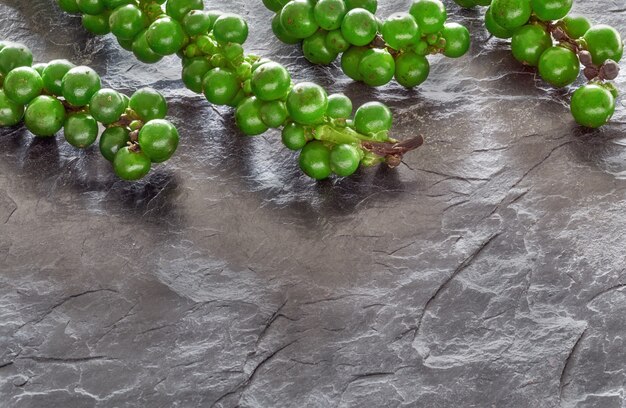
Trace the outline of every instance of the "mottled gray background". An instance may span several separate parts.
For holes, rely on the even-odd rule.
[[[62,57],[97,68],[107,84],[128,92],[147,84],[163,91],[170,101],[171,116],[184,137],[176,158],[157,168],[145,182],[133,184],[118,181],[95,147],[79,153],[61,140],[40,142],[20,127],[0,130],[0,404],[1,408],[76,407],[626,407],[626,250],[626,109],[622,101],[611,124],[593,133],[576,127],[567,109],[569,90],[553,90],[512,59],[506,43],[487,37],[479,11],[462,11],[447,0],[453,20],[469,25],[474,39],[470,55],[459,60],[433,59],[431,79],[419,89],[410,92],[394,84],[375,90],[348,81],[337,68],[311,67],[294,47],[280,44],[269,32],[270,13],[257,1],[207,1],[207,6],[232,10],[247,16],[252,26],[248,51],[270,56],[289,66],[296,79],[312,79],[361,102],[376,99],[390,103],[396,115],[394,134],[399,138],[423,133],[428,143],[397,170],[370,169],[350,179],[317,183],[304,177],[297,168],[295,155],[282,148],[276,131],[254,139],[238,134],[230,109],[214,108],[182,87],[176,58],[151,66],[138,63],[110,37],[94,38],[84,33],[78,18],[62,14],[52,0],[0,0],[0,38],[25,41],[42,61]],[[575,10],[625,30],[626,10],[622,0],[576,1]],[[408,9],[410,1],[381,0],[380,16]],[[617,84],[626,92],[626,75]]]

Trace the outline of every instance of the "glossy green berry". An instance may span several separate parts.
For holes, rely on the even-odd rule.
[[[436,33],[442,30],[447,19],[447,12],[443,3],[439,0],[414,0],[414,1],[410,9],[410,13],[416,20],[422,34],[429,34]]]
[[[47,63],[36,63],[32,65],[32,67],[41,77],[43,74],[43,72],[47,66]]]
[[[302,149],[308,142],[306,134],[306,130],[303,126],[299,124],[294,122],[290,122],[283,128],[281,136],[283,144],[290,150],[298,151]]]
[[[161,60],[163,56],[153,51],[149,44],[147,40],[147,34],[148,30],[144,30],[137,34],[132,42],[131,46],[131,50],[137,59],[142,62],[149,64],[155,63]]]
[[[329,52],[336,54],[342,53],[346,51],[350,48],[350,43],[344,38],[342,33],[340,29],[331,31],[326,34],[325,45]]]
[[[593,63],[597,65],[602,65],[608,59],[618,62],[622,59],[624,46],[622,39],[618,31],[614,27],[602,24],[600,25],[595,25],[588,30],[583,37],[585,41],[587,50],[591,53],[593,59]]]
[[[580,72],[580,63],[578,57],[574,52],[567,48],[559,46],[548,48],[541,56],[538,64],[540,76],[548,83],[556,87],[563,87],[573,83],[577,78]]]
[[[323,65],[329,65],[336,59],[338,54],[329,49],[326,44],[327,33],[320,29],[319,31],[303,40],[302,45],[303,54],[308,61],[314,64]]]
[[[65,121],[66,112],[62,103],[55,98],[48,96],[39,96],[32,101],[28,106],[25,113],[24,120],[27,129],[36,136],[41,137],[49,137],[54,135],[62,128]]]
[[[364,55],[369,49],[365,47],[357,47],[351,46],[347,51],[342,54],[341,62],[341,66],[343,71],[347,76],[356,81],[361,81],[362,77],[360,73],[359,68],[361,61]]]
[[[78,107],[84,106],[88,104],[93,96],[101,87],[101,81],[99,75],[92,69],[86,66],[78,66],[69,70],[62,80],[62,94],[66,101],[72,105]]]
[[[50,61],[42,73],[42,78],[45,90],[50,94],[61,96],[62,94],[62,79],[75,65],[68,61],[63,59]]]
[[[156,119],[164,119],[167,114],[167,103],[164,97],[157,91],[151,88],[141,88],[132,95],[129,102],[129,106],[137,115],[142,121],[147,122]]]
[[[387,84],[393,79],[395,72],[395,60],[386,49],[373,48],[365,52],[363,55],[359,65],[359,74],[363,82],[364,82],[370,86],[381,86]]]
[[[91,115],[99,122],[105,125],[107,125],[118,121],[126,109],[126,104],[124,99],[120,93],[112,89],[104,88],[95,93],[91,99],[89,106]]]
[[[573,4],[573,0],[531,0],[532,9],[539,20],[546,21],[552,21],[561,19],[567,15],[571,9]]]
[[[310,177],[317,180],[322,180],[327,178],[332,174],[330,158],[330,151],[321,141],[311,141],[304,146],[299,157],[299,164],[302,171]]]
[[[348,11],[344,0],[319,0],[314,8],[314,14],[317,24],[323,29],[329,31],[335,30],[340,28],[344,17],[347,12]]]
[[[466,27],[457,23],[445,23],[441,33],[442,36],[445,41],[445,45],[443,53],[446,56],[450,58],[458,58],[466,54],[470,46],[470,33]]]
[[[268,9],[275,12],[279,12],[289,0],[263,0],[263,3],[267,9]]]
[[[268,126],[262,120],[260,111],[263,104],[263,102],[255,97],[248,97],[241,102],[236,109],[235,116],[236,123],[239,128],[245,135],[254,136],[264,133],[268,130]]]
[[[76,3],[81,13],[87,14],[94,15],[100,14],[104,12],[106,8],[103,0],[76,0]]]
[[[96,141],[98,134],[98,122],[89,114],[80,112],[69,115],[65,121],[64,128],[64,136],[67,142],[73,146],[79,148],[85,148],[91,145]]]
[[[541,55],[552,46],[552,37],[541,25],[529,24],[518,29],[512,37],[511,47],[513,55],[518,61],[524,64],[532,66],[538,66]]]
[[[396,50],[400,50],[414,43],[420,35],[420,31],[417,23],[414,17],[408,13],[401,12],[393,14],[383,23],[382,30],[383,40],[392,48]]]
[[[496,38],[507,39],[512,37],[515,31],[516,30],[510,30],[503,27],[498,24],[495,20],[493,16],[492,9],[490,6],[486,11],[485,18],[485,26],[489,33],[496,37]]]
[[[0,127],[5,127],[17,125],[19,123],[20,123],[24,115],[24,105],[16,102],[12,100],[7,97],[4,90],[0,88]]]
[[[170,159],[177,149],[179,142],[179,134],[175,126],[167,120],[159,119],[148,121],[139,131],[138,142],[141,147],[142,152],[154,163],[159,163]]]
[[[0,50],[0,75],[6,75],[12,70],[18,67],[26,66],[31,67],[33,60],[32,52],[24,45],[12,43],[9,43]]]
[[[328,106],[326,114],[329,118],[336,119],[348,119],[351,117],[353,109],[353,105],[350,98],[343,94],[333,94],[328,97]]]
[[[575,91],[572,97],[571,106],[571,111],[577,123],[583,126],[591,128],[598,128],[608,123],[615,110],[615,100],[611,92],[601,85],[592,83],[583,86]]]
[[[194,36],[204,34],[212,30],[214,22],[211,16],[207,11],[201,10],[193,10],[186,14],[182,20],[182,24],[185,31],[189,36]]]
[[[377,0],[345,0],[346,5],[348,10],[356,9],[357,8],[361,8],[366,10],[373,14],[375,14],[377,10],[378,5]]]
[[[312,35],[317,31],[319,27],[315,19],[314,6],[307,0],[292,0],[284,6],[280,14],[280,22],[288,35],[294,38],[303,39]]]
[[[146,34],[146,39],[151,49],[156,53],[162,55],[170,55],[174,54],[184,46],[186,40],[186,36],[180,23],[170,17],[161,17],[150,25]]]
[[[241,88],[241,84],[235,73],[228,69],[214,68],[206,74],[203,80],[203,84],[204,94],[207,100],[213,104],[218,105],[227,105],[233,100]]]
[[[493,0],[491,6],[491,13],[495,22],[504,29],[510,30],[514,30],[526,24],[529,20],[532,13],[532,9],[529,0]]]
[[[287,98],[287,108],[292,119],[297,122],[304,125],[314,125],[323,121],[328,105],[328,99],[326,91],[320,86],[316,84],[308,82],[303,82],[294,86]]]
[[[203,80],[206,75],[212,68],[211,64],[204,58],[196,58],[193,59],[183,67],[182,74],[182,80],[186,87],[196,93],[203,93]]]
[[[28,67],[18,67],[8,73],[4,81],[4,89],[6,96],[14,101],[23,105],[28,104],[31,100],[40,95],[43,89],[43,81],[40,75],[35,69]]]
[[[369,102],[358,108],[355,114],[354,121],[355,130],[360,133],[371,136],[384,131],[389,131],[391,128],[393,120],[391,112],[387,106],[379,102]]]
[[[110,31],[110,27],[109,20],[110,16],[108,12],[104,12],[96,15],[84,14],[82,15],[81,19],[83,27],[89,32],[95,35],[107,35]]]
[[[411,88],[415,87],[423,83],[428,78],[430,71],[430,65],[426,57],[412,52],[406,52],[396,58],[396,67],[394,76],[397,82],[404,87]]]
[[[281,101],[269,101],[267,102],[263,102],[259,112],[262,120],[269,128],[278,128],[284,124],[288,117],[288,112],[285,103]]]
[[[347,144],[341,144],[334,146],[330,153],[330,163],[332,172],[342,177],[348,177],[355,173],[359,167],[361,159],[361,154],[356,146]]]
[[[106,8],[110,10],[113,10],[121,6],[127,5],[135,2],[135,0],[103,0],[103,2]]]
[[[281,12],[280,12],[274,16],[271,22],[272,31],[277,38],[282,42],[286,44],[297,44],[302,40],[296,37],[295,37],[289,33],[281,23]]]
[[[203,10],[204,5],[202,0],[168,0],[166,4],[166,13],[171,17],[177,20],[182,21],[185,16],[188,13],[193,10]]]
[[[117,152],[124,147],[130,142],[130,132],[125,127],[115,126],[106,129],[100,137],[99,148],[101,153],[108,161],[113,162],[114,159]]]
[[[61,9],[67,13],[76,14],[80,12],[80,10],[77,4],[77,0],[58,0],[58,3]]]
[[[569,37],[573,39],[578,39],[584,36],[584,35],[591,27],[591,23],[586,17],[582,16],[570,15],[562,19],[562,26],[564,30]]]
[[[289,92],[291,85],[291,78],[285,67],[280,64],[273,62],[269,62],[264,64],[254,71],[251,81],[252,91],[257,98],[264,101],[270,101],[284,98]]]
[[[217,41],[221,43],[230,43],[228,42],[243,44],[246,40],[248,36],[248,26],[245,20],[239,16],[231,14],[224,14],[216,20],[213,26],[213,33]]]
[[[145,28],[147,24],[147,18],[137,5],[130,4],[116,8],[109,17],[109,22],[111,31],[115,36],[121,39],[131,40]]]
[[[114,173],[120,178],[127,181],[135,181],[141,179],[147,175],[151,168],[151,160],[142,151],[138,150],[134,147],[125,146],[116,152],[113,162]]]
[[[372,42],[378,32],[378,23],[375,16],[367,10],[358,8],[349,11],[344,18],[341,28],[342,36],[351,44],[357,46],[365,46]]]

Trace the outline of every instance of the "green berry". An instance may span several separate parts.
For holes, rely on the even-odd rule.
[[[43,89],[43,81],[40,75],[35,69],[28,67],[18,67],[8,73],[4,81],[4,89],[6,96],[14,101],[23,105],[28,104],[31,100],[40,95]]]
[[[344,0],[319,0],[314,9],[314,14],[317,24],[323,29],[329,31],[335,30],[340,28],[344,17],[348,11]]]
[[[395,72],[395,60],[386,49],[373,48],[365,52],[363,55],[359,65],[359,74],[363,82],[364,82],[370,86],[381,86],[387,84],[393,79]]]
[[[382,32],[383,38],[390,47],[396,50],[401,50],[414,43],[420,35],[420,31],[417,23],[415,19],[410,13],[394,13],[383,23]]]
[[[16,102],[12,100],[7,97],[4,90],[0,89],[0,127],[7,127],[17,125],[22,119],[24,115],[24,105]]]
[[[68,13],[75,14],[80,13],[80,10],[77,4],[77,0],[58,0],[59,5],[62,10]]]
[[[106,8],[103,0],[76,0],[76,3],[81,13],[93,15],[97,15],[103,13]]]
[[[154,163],[159,163],[170,159],[177,149],[179,142],[179,134],[175,126],[167,120],[160,119],[156,119],[147,122],[141,129],[138,136],[138,142],[141,147],[142,152]]]
[[[212,30],[214,22],[211,16],[207,11],[201,10],[193,10],[186,14],[182,21],[182,24],[185,31],[189,36],[194,36],[204,34]]]
[[[271,25],[272,31],[277,38],[282,42],[286,44],[298,44],[301,40],[295,37],[288,32],[284,27],[281,22],[281,11],[272,18]]]
[[[293,38],[302,39],[306,38],[312,35],[317,31],[319,27],[315,19],[314,6],[307,0],[292,0],[284,6],[280,14],[280,22],[286,33]]]
[[[96,120],[90,115],[86,113],[74,113],[67,117],[64,126],[64,135],[67,142],[73,146],[79,148],[85,148],[91,145],[96,141],[98,134],[98,125]]]
[[[601,85],[594,83],[583,86],[574,92],[571,103],[571,111],[577,123],[583,126],[591,128],[598,128],[608,123],[615,110],[615,100],[611,92]]]
[[[343,53],[349,49],[350,45],[343,36],[340,29],[331,31],[326,34],[325,45],[328,50],[329,51],[335,54]]]
[[[115,156],[118,151],[127,145],[130,141],[129,130],[123,127],[115,126],[105,130],[100,137],[99,148],[101,153],[108,161],[113,162]]]
[[[442,36],[445,41],[445,45],[443,53],[446,56],[450,58],[458,58],[466,54],[470,46],[470,34],[468,30],[465,26],[455,23],[446,23],[441,33]]]
[[[582,16],[578,16],[570,15],[562,19],[562,24],[563,28],[568,36],[573,39],[578,39],[584,36],[584,35],[591,27],[591,23],[586,17]]]
[[[24,66],[31,67],[33,60],[32,52],[26,46],[19,44],[9,43],[0,50],[0,75],[6,75],[15,68]]]
[[[147,38],[147,34],[148,30],[144,30],[137,34],[132,42],[131,46],[131,50],[137,59],[142,62],[149,64],[155,63],[161,60],[163,56],[153,51],[148,42]]]
[[[284,124],[288,117],[288,112],[284,102],[280,101],[271,101],[267,102],[263,102],[259,112],[262,120],[268,127],[273,128],[278,128]]]
[[[184,45],[186,40],[186,36],[180,23],[170,17],[161,17],[152,23],[149,27],[146,35],[146,39],[151,49],[156,53],[160,55],[172,55],[179,51]]]
[[[541,55],[552,46],[552,36],[540,25],[529,24],[518,29],[512,37],[511,47],[513,55],[518,61],[524,64],[532,66],[538,66]]]
[[[62,80],[62,94],[66,101],[72,105],[77,107],[81,107],[88,104],[93,96],[101,87],[101,81],[99,75],[92,69],[86,66],[79,66],[69,70]]]
[[[24,120],[27,129],[36,136],[41,137],[49,137],[54,135],[62,128],[65,121],[66,112],[62,103],[55,98],[48,96],[39,96],[32,101],[28,106],[25,113]]]
[[[308,82],[304,82],[294,86],[287,98],[287,108],[292,119],[297,122],[304,125],[314,125],[322,122],[328,106],[328,99],[326,91],[320,86],[316,84]]]
[[[267,101],[282,99],[287,95],[291,86],[291,78],[285,67],[280,64],[273,62],[269,62],[262,65],[254,71],[251,82],[252,91],[260,100]]]
[[[204,10],[204,5],[202,0],[168,0],[166,4],[166,13],[171,17],[177,20],[182,21],[185,16],[188,13],[193,10]]]
[[[355,114],[354,120],[354,124],[356,131],[365,135],[373,136],[381,132],[389,131],[391,128],[393,119],[391,112],[387,106],[379,102],[369,102],[358,108]]]
[[[325,65],[329,65],[336,59],[338,54],[330,50],[326,45],[327,33],[321,30],[311,36],[304,39],[302,45],[303,54],[308,61],[314,64]]]
[[[221,43],[227,43],[231,42],[241,44],[245,42],[248,36],[248,26],[245,20],[239,16],[231,14],[224,14],[216,20],[213,26],[213,33],[217,41]]]
[[[91,33],[95,35],[107,35],[110,31],[110,27],[109,20],[110,16],[109,12],[106,11],[102,13],[95,15],[83,14],[81,18],[82,24],[85,29]]]
[[[307,143],[306,129],[301,125],[292,121],[283,128],[281,136],[283,144],[290,150],[298,151],[302,149]]]
[[[94,119],[103,124],[107,125],[118,121],[126,109],[126,104],[124,99],[120,93],[112,89],[104,88],[106,89],[101,89],[93,95],[89,104],[90,112]]]
[[[42,78],[45,90],[50,94],[61,96],[62,94],[62,79],[75,65],[68,61],[63,59],[50,61],[42,73]]]
[[[526,24],[529,20],[532,13],[532,9],[529,0],[493,0],[491,6],[491,13],[495,22],[504,29],[510,30],[514,30]]]
[[[362,77],[359,70],[359,67],[364,55],[369,49],[365,47],[357,47],[351,46],[347,51],[342,54],[341,62],[341,66],[343,71],[347,76],[356,81],[361,81]]]
[[[430,66],[426,57],[412,52],[406,52],[396,58],[395,80],[401,85],[408,88],[413,88],[423,83],[428,78],[430,71]]]
[[[182,72],[182,80],[186,87],[196,93],[203,93],[203,80],[206,75],[212,68],[211,64],[204,58],[194,58],[184,66]]]
[[[136,181],[146,176],[149,172],[151,168],[151,161],[143,152],[139,151],[131,150],[131,147],[127,146],[118,150],[113,161],[113,166],[115,174],[121,179],[129,181]]]
[[[204,95],[209,102],[216,105],[227,105],[233,100],[241,88],[241,83],[234,72],[227,69],[218,68],[214,68],[205,75],[203,81]]]
[[[514,33],[514,30],[510,30],[503,27],[499,25],[496,21],[493,16],[492,9],[493,8],[489,7],[486,12],[485,17],[485,26],[489,33],[498,38],[503,39],[507,39],[512,37]]]
[[[249,136],[255,136],[263,133],[268,130],[268,126],[262,120],[260,112],[263,102],[255,97],[248,97],[241,102],[238,106],[235,113],[236,124],[243,133]]]
[[[410,13],[416,20],[422,34],[426,34],[437,33],[442,30],[447,19],[447,12],[443,3],[439,0],[414,0],[414,1],[410,9]]]
[[[305,145],[300,154],[299,159],[299,164],[302,171],[310,177],[317,180],[322,180],[327,178],[332,174],[330,158],[330,151],[321,141],[311,141]]]
[[[348,119],[352,116],[353,106],[352,101],[346,95],[342,94],[333,94],[328,97],[328,106],[326,114],[329,117],[333,119]]]
[[[580,72],[580,63],[576,53],[567,48],[559,46],[548,48],[541,56],[538,64],[540,76],[547,82],[556,87],[564,87],[574,82],[577,78]]]
[[[113,34],[120,39],[131,40],[145,28],[147,23],[147,18],[138,6],[131,4],[130,4],[116,8],[112,13],[109,18],[110,29]]]
[[[360,166],[361,154],[356,146],[347,144],[340,144],[333,147],[330,153],[330,160],[331,170],[339,176],[344,177],[352,176]]]
[[[567,15],[571,9],[573,4],[573,0],[531,0],[532,9],[539,20],[546,21],[552,21],[561,19]]]
[[[357,46],[365,46],[373,41],[378,31],[378,23],[374,15],[370,12],[364,9],[357,8],[349,11],[345,16],[342,23],[341,29],[343,37],[351,44]]]
[[[344,0],[346,4],[348,10],[356,9],[357,8],[361,8],[366,10],[373,14],[375,14],[377,10],[377,0]]]
[[[614,28],[610,26],[601,24],[603,25],[595,25],[588,30],[583,37],[585,41],[588,50],[592,55],[593,63],[597,65],[602,65],[605,61],[610,59],[616,62],[620,61],[623,55],[624,44],[618,31]]]
[[[131,96],[129,103],[129,108],[134,111],[143,122],[147,122],[156,119],[164,119],[167,114],[167,103],[164,97],[157,91],[151,88],[146,87],[138,90]]]

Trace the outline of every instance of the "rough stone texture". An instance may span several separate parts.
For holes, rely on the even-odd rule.
[[[512,59],[506,43],[486,36],[479,11],[461,11],[448,0],[451,19],[470,25],[474,40],[471,55],[459,60],[435,59],[430,80],[418,90],[408,92],[395,84],[375,91],[347,80],[336,67],[310,67],[295,48],[278,43],[269,33],[270,14],[259,1],[210,1],[206,5],[231,9],[250,18],[252,38],[247,50],[272,57],[289,66],[296,79],[312,79],[363,102],[374,98],[390,103],[396,115],[395,131],[399,139],[423,132],[428,144],[396,171],[375,168],[350,179],[316,183],[299,174],[294,155],[282,148],[275,132],[253,139],[237,134],[231,110],[213,108],[181,86],[178,61],[171,58],[151,67],[136,62],[109,37],[94,38],[84,33],[77,18],[62,14],[52,0],[1,0],[0,38],[24,41],[43,60],[66,58],[98,68],[107,84],[128,92],[147,84],[163,90],[170,102],[172,117],[184,136],[178,155],[139,184],[118,181],[95,147],[79,153],[62,141],[38,141],[22,128],[0,130],[0,407],[82,407],[625,407],[626,321],[626,148],[624,103],[620,103],[612,124],[594,133],[577,128],[567,110],[568,91],[553,90]],[[621,0],[576,1],[575,10],[625,30],[626,11]],[[381,17],[408,8],[410,1],[381,0]],[[617,85],[626,92],[624,75]]]

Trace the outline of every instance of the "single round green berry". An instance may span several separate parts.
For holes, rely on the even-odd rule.
[[[100,137],[99,148],[101,153],[108,161],[113,162],[114,159],[117,152],[124,147],[130,142],[130,133],[126,127],[115,126],[106,129]]]
[[[378,133],[391,130],[393,119],[391,112],[387,106],[379,102],[369,102],[358,108],[355,114],[354,121],[354,125],[357,132],[367,135],[372,136]]]
[[[149,64],[155,63],[161,60],[163,56],[153,51],[149,44],[147,40],[147,30],[144,30],[137,34],[132,42],[131,50],[137,59],[142,62]]]
[[[204,34],[212,30],[214,22],[211,16],[207,11],[201,10],[193,10],[186,14],[182,21],[182,24],[185,31],[189,36],[194,36]]]
[[[62,10],[68,13],[75,14],[80,13],[80,10],[77,4],[77,0],[58,0],[59,5]]]
[[[582,16],[570,15],[563,18],[561,22],[564,30],[569,37],[573,39],[578,39],[584,36],[584,35],[591,27],[591,23],[586,17]]]
[[[28,67],[18,67],[8,73],[4,81],[4,89],[6,96],[14,101],[23,105],[27,104],[36,97],[40,95],[43,89],[43,81],[40,75],[35,69]]]
[[[310,177],[317,180],[322,180],[327,178],[332,174],[330,156],[330,151],[321,141],[311,141],[304,146],[299,157],[299,164],[302,171]]]
[[[164,119],[167,114],[167,103],[164,97],[157,91],[151,88],[143,88],[138,90],[131,96],[129,104],[130,109],[132,109],[142,121],[147,122],[156,119]]]
[[[111,29],[109,22],[110,15],[108,11],[96,15],[84,14],[82,15],[81,20],[83,26],[86,30],[95,35],[105,35],[109,33]]]
[[[343,18],[348,11],[344,0],[319,0],[314,8],[314,14],[317,24],[323,29],[329,31],[340,29]]]
[[[445,41],[445,45],[443,53],[446,56],[450,58],[458,58],[466,54],[470,46],[470,34],[468,30],[465,26],[455,23],[446,23],[441,33],[442,36]]]
[[[203,80],[206,75],[212,68],[211,64],[204,58],[194,58],[183,67],[182,74],[182,80],[186,87],[196,93],[203,93]]]
[[[512,37],[515,31],[516,30],[511,30],[503,27],[499,25],[496,21],[493,16],[492,9],[490,6],[486,11],[485,18],[485,26],[489,33],[498,38],[503,39],[507,39]]]
[[[328,105],[328,99],[326,91],[320,86],[316,84],[308,82],[304,82],[294,86],[287,98],[287,108],[292,119],[297,122],[304,125],[314,125],[322,122],[324,118]]]
[[[611,92],[601,85],[592,83],[592,84],[585,85],[575,91],[572,97],[571,106],[571,111],[577,123],[583,126],[591,128],[598,128],[608,123],[615,110],[615,100]]]
[[[332,171],[339,176],[344,177],[352,176],[359,167],[361,159],[361,154],[356,146],[347,144],[341,144],[334,146],[330,153],[330,163]]]
[[[101,87],[101,81],[99,75],[92,69],[86,66],[78,66],[69,70],[62,80],[62,94],[66,101],[72,105],[78,107],[86,106],[90,101],[92,97]]]
[[[204,5],[202,0],[168,0],[166,4],[166,11],[167,15],[177,20],[182,21],[185,16],[192,10],[203,10]]]
[[[539,20],[546,21],[550,21],[559,20],[566,16],[572,8],[573,0],[531,0],[532,9]]]
[[[401,50],[414,43],[420,35],[420,31],[417,23],[414,17],[408,13],[401,12],[393,14],[383,23],[382,32],[383,38],[390,47],[396,50]]]
[[[248,97],[241,102],[238,106],[235,113],[236,124],[243,133],[249,136],[255,136],[263,133],[268,130],[268,126],[262,120],[260,112],[263,102],[255,97]]]
[[[295,37],[287,31],[281,22],[281,12],[280,12],[274,16],[271,22],[272,31],[277,38],[282,42],[286,44],[297,44],[302,40],[296,37]]]
[[[342,33],[340,29],[339,29],[328,32],[326,35],[325,44],[327,50],[335,54],[339,54],[347,51],[350,47],[350,43],[344,38]]]
[[[76,0],[77,5],[81,13],[87,14],[94,15],[100,14],[104,12],[106,8],[103,0]]]
[[[91,115],[99,122],[105,125],[107,125],[118,121],[126,109],[126,102],[120,93],[112,89],[105,88],[100,90],[94,94],[90,101],[89,106]]]
[[[290,123],[284,126],[281,136],[283,144],[290,150],[298,151],[302,149],[308,142],[306,134],[306,130],[304,126],[294,122],[290,122]]]
[[[207,100],[213,104],[218,105],[228,105],[238,93],[241,88],[241,84],[235,73],[227,69],[218,68],[214,68],[205,75],[203,81],[204,94]]]
[[[357,46],[363,46],[367,45],[373,41],[378,31],[378,23],[375,16],[370,12],[364,9],[358,8],[349,11],[345,16],[342,23],[341,30],[343,37],[351,44]]]
[[[593,63],[597,65],[602,65],[605,61],[610,59],[618,63],[622,59],[624,47],[622,39],[618,31],[614,28],[610,26],[601,24],[603,25],[595,25],[588,30],[583,37],[585,41],[587,50],[591,53],[593,59]]]
[[[252,91],[257,98],[264,101],[269,101],[283,99],[289,92],[291,85],[291,78],[285,67],[280,64],[273,62],[269,62],[264,64],[254,71],[251,81]]]
[[[80,112],[69,115],[65,121],[64,128],[64,135],[67,142],[73,146],[79,148],[85,148],[91,145],[96,141],[98,134],[98,122],[89,114]]]
[[[491,6],[491,13],[495,22],[504,29],[510,30],[514,30],[526,24],[529,20],[532,13],[532,9],[529,0],[493,0]]]
[[[386,49],[373,48],[365,52],[363,55],[359,65],[359,73],[362,80],[364,82],[370,86],[381,86],[387,84],[393,79],[395,72],[395,60]]]
[[[7,97],[4,90],[0,88],[0,127],[7,127],[16,125],[21,122],[24,115],[24,105],[16,102],[12,100]]]
[[[162,55],[172,55],[179,51],[184,45],[186,40],[186,36],[181,24],[170,17],[161,17],[150,25],[146,35],[146,39],[151,49],[156,53]]]
[[[57,59],[49,62],[42,74],[42,78],[45,90],[50,94],[61,96],[62,94],[62,79],[75,65],[68,61],[63,59]]]
[[[541,55],[552,46],[552,37],[543,26],[533,24],[529,24],[518,29],[512,37],[511,47],[513,55],[518,61],[524,64],[532,66],[538,66]]]
[[[426,57],[412,52],[406,52],[396,58],[396,67],[394,76],[397,82],[404,87],[411,88],[415,87],[423,83],[428,78],[430,71],[430,65]]]
[[[151,162],[147,155],[133,147],[126,146],[118,150],[113,161],[113,166],[115,174],[120,178],[127,181],[135,181],[141,179],[147,175],[151,168]]]
[[[357,8],[361,8],[366,10],[373,14],[375,14],[377,10],[378,5],[377,0],[344,0],[346,4],[348,10],[356,9]]]
[[[580,72],[580,63],[576,54],[571,50],[567,48],[559,46],[548,48],[541,56],[538,64],[540,76],[548,83],[556,87],[564,87],[574,82],[577,78]]]
[[[285,103],[281,101],[269,101],[267,102],[263,102],[259,112],[262,120],[269,128],[278,128],[284,124],[288,117],[288,112]]]
[[[263,3],[267,9],[268,9],[275,12],[279,12],[289,0],[263,0]]]
[[[437,33],[442,30],[447,19],[447,12],[444,4],[439,0],[415,0],[410,9],[410,13],[416,20],[422,34],[428,34]]]
[[[18,67],[26,66],[31,67],[33,60],[32,52],[24,45],[12,43],[9,43],[0,50],[0,75],[6,76],[9,72]]]
[[[49,137],[54,135],[62,128],[65,121],[66,112],[62,103],[55,98],[48,96],[39,96],[32,101],[28,106],[25,113],[24,120],[27,129],[36,136],[41,137]]]
[[[347,51],[342,54],[341,62],[341,66],[343,71],[347,76],[356,81],[361,81],[362,77],[359,70],[359,67],[364,55],[370,48],[364,47],[357,47],[351,46]]]
[[[246,40],[248,36],[248,26],[245,20],[239,16],[231,14],[224,14],[216,20],[213,26],[213,34],[218,42],[223,43],[230,43],[228,42],[243,44]]]
[[[320,30],[311,36],[304,39],[302,45],[303,54],[308,61],[314,64],[323,65],[329,65],[336,59],[338,54],[329,49],[326,44],[327,32]]]
[[[137,34],[143,31],[147,24],[147,19],[141,9],[135,5],[130,4],[116,8],[112,13],[109,18],[110,29],[113,34],[120,39],[133,40]]]
[[[141,147],[142,152],[154,163],[159,163],[170,159],[177,149],[179,142],[179,134],[175,126],[167,120],[159,119],[148,121],[139,131],[138,142]]]
[[[348,119],[351,117],[353,109],[353,105],[350,98],[343,94],[333,94],[328,97],[328,106],[326,114],[329,118],[336,119]]]
[[[284,6],[280,14],[280,22],[286,33],[293,38],[303,39],[312,35],[317,31],[319,27],[315,19],[314,9],[314,5],[307,0],[292,0]]]

